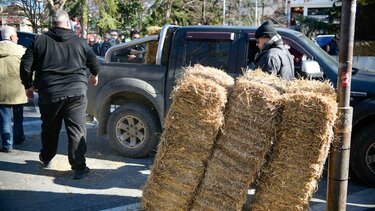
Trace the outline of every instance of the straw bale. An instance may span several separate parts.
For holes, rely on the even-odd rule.
[[[189,205],[203,176],[207,160],[212,152],[212,147],[224,119],[223,111],[227,98],[227,91],[234,84],[234,80],[230,76],[223,74],[220,70],[206,69],[213,74],[209,76],[196,73],[207,70],[199,66],[187,68],[186,73],[177,83],[172,94],[173,102],[167,115],[165,120],[164,129],[152,169],[149,177],[143,189],[142,210],[188,210]]]
[[[298,90],[311,90],[311,92],[304,91],[295,93],[288,93],[283,96],[283,114],[281,123],[278,134],[278,139],[274,146],[269,160],[266,165],[262,170],[250,209],[255,210],[307,210],[310,199],[317,186],[317,181],[321,176],[324,164],[328,154],[330,144],[333,137],[333,128],[336,117],[337,108],[337,104],[333,93],[322,94],[320,91],[325,90],[327,84],[321,83],[322,88],[310,81],[298,81],[299,86]],[[312,83],[316,87],[309,87]]]
[[[158,42],[147,42],[146,48],[145,63],[148,64],[155,64],[156,60],[156,55],[158,46]],[[147,34],[150,35],[156,35],[160,33],[161,29],[161,27],[156,26],[152,26],[147,28]]]
[[[298,79],[289,82],[287,87],[286,88],[286,92],[289,93],[296,93],[309,92],[320,93],[320,94],[328,97],[334,99],[336,98],[336,93],[330,81],[325,81],[311,80],[305,79]]]
[[[159,42],[148,42],[146,48],[145,63],[148,64],[155,64],[156,62],[156,55]],[[167,34],[163,48],[162,57],[162,64],[167,64],[168,52],[168,44],[169,34]],[[147,28],[147,34],[150,35],[158,35],[161,31],[162,28],[158,26],[152,26]]]
[[[274,88],[268,85],[258,82],[262,79],[255,75],[246,74],[239,78],[229,99],[226,111],[225,124],[215,146],[213,154],[207,164],[207,168],[204,176],[192,205],[192,210],[241,210],[246,198],[248,187],[253,182],[265,160],[267,154],[271,148],[276,136],[276,118],[280,93]],[[263,75],[259,77],[271,77],[268,75]]]
[[[203,66],[199,64],[197,64],[193,66],[195,67],[194,68],[188,67],[189,68],[185,68],[185,74],[193,74],[194,76],[210,80],[214,81],[216,83],[221,86],[225,87],[230,88],[233,86],[234,82],[233,80],[228,80],[228,75],[223,71],[218,71],[216,68]],[[211,77],[214,75],[215,75],[215,77]]]
[[[260,69],[255,69],[257,70],[248,70],[244,73],[243,77],[245,77],[249,80],[258,82],[272,87],[279,91],[281,94],[285,93],[286,88],[288,85],[289,81],[285,80],[280,77],[279,77],[276,75],[269,75],[271,74],[265,72]]]
[[[156,62],[156,57],[158,45],[158,42],[154,42],[154,41],[152,42],[147,42],[146,46],[145,63],[148,64],[155,64]]]
[[[158,35],[160,33],[161,29],[161,27],[157,26],[151,26],[147,28],[147,34],[150,35]]]

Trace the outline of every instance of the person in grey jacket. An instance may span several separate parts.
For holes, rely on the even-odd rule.
[[[285,47],[280,35],[278,35],[271,21],[265,21],[256,31],[255,36],[257,43],[257,45],[260,50],[256,55],[254,61],[256,67],[262,69],[262,70],[271,74],[277,75],[287,80],[291,80],[294,79],[294,68],[293,57]]]

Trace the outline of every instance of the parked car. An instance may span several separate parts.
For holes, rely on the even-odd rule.
[[[333,38],[334,40],[335,35],[319,35],[315,37],[315,40],[320,47],[322,47],[328,44],[332,41]]]
[[[214,26],[187,26],[183,27],[169,26],[164,26],[161,33],[111,47],[101,61],[101,71],[98,85],[88,89],[88,104],[87,113],[99,120],[98,135],[108,134],[109,143],[124,156],[133,157],[142,157],[153,151],[157,145],[166,113],[171,104],[170,95],[176,81],[184,71],[184,67],[197,63],[222,69],[232,76],[239,76],[242,72],[253,59],[257,51],[255,36],[256,27]],[[351,169],[364,182],[375,187],[375,73],[363,70],[353,69],[351,90],[351,104],[354,108],[352,134]],[[290,48],[290,52],[294,55],[297,75],[330,80],[335,86],[337,83],[338,63],[318,46],[300,32],[286,29],[276,29]],[[156,47],[156,58],[147,58],[139,63],[131,63],[116,53],[131,46],[152,42]],[[312,69],[304,67],[318,67]]]
[[[32,39],[33,41],[37,35],[37,34],[29,32],[17,32],[17,35],[19,39],[18,42],[18,44],[23,46],[27,48],[31,43]],[[2,37],[0,35],[0,41],[2,41]]]

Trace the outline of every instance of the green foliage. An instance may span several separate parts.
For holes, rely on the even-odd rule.
[[[341,15],[341,6],[336,6],[336,4],[333,4],[333,7],[329,9],[328,13],[328,17],[326,22],[317,20],[317,19],[301,15],[295,15],[296,20],[300,22],[300,31],[305,34],[309,37],[314,37],[318,34],[339,34],[339,24]]]
[[[64,9],[68,12],[70,17],[76,16],[79,17],[82,15],[81,12],[81,8],[82,0],[78,0],[80,1],[67,1],[65,5],[65,8]]]
[[[103,9],[101,11],[100,9],[101,18],[98,22],[98,28],[99,26],[102,30],[107,32],[113,29],[117,29],[118,22],[117,19],[112,16]]]
[[[96,2],[98,9],[99,7],[99,19],[97,23],[97,27],[98,26],[100,31],[103,32],[107,32],[111,30],[117,29],[118,26],[120,22],[120,15],[118,5],[118,1],[116,0],[99,0]]]
[[[141,19],[142,13],[144,9],[144,4],[140,3],[139,0],[131,0],[125,1],[127,0],[123,0],[119,2],[118,8],[121,18],[119,26],[121,29],[132,28],[136,27],[139,23]]]
[[[328,23],[321,21],[317,20],[317,19],[301,15],[295,15],[296,20],[300,22],[300,31],[309,37],[314,37],[318,34],[338,34],[339,29],[339,25],[334,24],[328,22]]]
[[[150,8],[147,16],[143,18],[143,22],[145,26],[157,25],[160,26],[165,24],[188,25],[205,24],[209,25],[220,24],[222,23],[222,2],[219,0],[178,0],[170,1],[156,0],[153,6]]]
[[[365,6],[369,4],[373,3],[373,0],[357,0],[357,4],[361,6]]]

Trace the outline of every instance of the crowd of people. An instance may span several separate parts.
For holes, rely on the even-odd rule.
[[[1,66],[0,73],[0,130],[2,142],[1,152],[8,153],[12,152],[13,144],[20,144],[26,141],[22,125],[23,119],[23,106],[28,100],[33,98],[33,93],[38,92],[39,98],[38,105],[40,109],[42,123],[41,139],[42,147],[39,155],[39,159],[44,167],[49,167],[57,152],[59,136],[62,125],[64,121],[68,139],[68,159],[74,174],[73,179],[80,179],[87,175],[90,170],[86,165],[85,155],[86,151],[86,130],[85,126],[87,101],[86,95],[87,84],[97,85],[100,68],[97,55],[103,56],[106,50],[117,43],[126,41],[123,36],[119,38],[117,33],[113,32],[101,42],[100,36],[96,36],[88,43],[86,39],[79,37],[72,28],[68,13],[63,10],[58,10],[51,16],[52,28],[47,32],[36,37],[27,49],[17,44],[18,38],[15,28],[6,26],[1,29],[1,35],[3,39],[0,43],[0,62]],[[266,72],[277,75],[287,80],[292,80],[294,76],[293,62],[290,53],[286,50],[280,37],[275,30],[271,22],[265,22],[258,29],[255,34],[257,46],[260,50],[254,61],[256,66]],[[123,49],[130,60],[145,52],[141,45]],[[132,31],[131,40],[139,39],[140,35],[138,31]],[[12,113],[14,122],[13,131],[11,129]],[[86,69],[90,71],[88,77]]]
[[[140,38],[140,34],[139,31],[134,30],[130,32],[130,37],[126,38],[124,34],[119,35],[116,31],[112,31],[112,32],[106,34],[103,38],[99,35],[95,35],[91,36],[88,40],[89,44],[92,48],[96,55],[104,57],[109,48],[117,44],[128,42]],[[129,54],[130,55],[134,55],[129,57],[130,58],[137,54],[138,53],[134,51]]]

